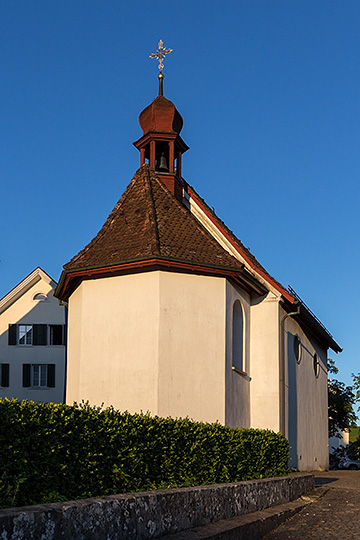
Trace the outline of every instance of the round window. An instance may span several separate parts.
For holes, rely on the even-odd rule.
[[[300,339],[298,335],[295,335],[294,338],[293,349],[294,347],[294,355],[297,363],[300,363],[301,357],[301,344]]]
[[[320,370],[320,365],[318,356],[316,353],[314,354],[313,363],[314,373],[316,378],[318,378]]]

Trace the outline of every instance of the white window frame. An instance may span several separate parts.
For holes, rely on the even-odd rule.
[[[47,364],[31,364],[31,387],[34,388],[47,388]]]
[[[33,342],[33,325],[31,324],[18,324],[17,333],[18,331],[17,342],[19,346],[32,346]],[[25,338],[23,343],[21,343],[21,339]],[[21,330],[22,328],[26,330]]]

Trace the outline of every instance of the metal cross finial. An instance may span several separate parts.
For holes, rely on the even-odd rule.
[[[158,49],[156,53],[152,53],[149,58],[157,58],[159,61],[159,68],[161,74],[164,66],[163,61],[164,57],[165,59],[165,55],[170,53],[173,51],[170,48],[166,49],[163,48],[163,42],[161,39],[159,42]]]

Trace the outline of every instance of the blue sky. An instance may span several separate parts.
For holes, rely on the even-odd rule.
[[[358,277],[359,258],[360,84],[360,2],[354,1],[207,0],[172,2],[157,1],[55,0],[0,0],[0,113],[2,129],[0,133],[0,175],[1,201],[0,298],[38,265],[58,281],[63,264],[85,246],[99,230],[139,166],[139,155],[132,143],[142,135],[137,116],[157,95],[157,62],[148,58],[161,40],[174,51],[165,60],[164,93],[176,106],[184,118],[183,138],[190,148],[183,158],[183,176],[227,224],[273,276],[286,286],[291,285],[330,331],[345,351],[339,355],[330,352],[340,369],[339,378],[350,385],[352,372],[360,372],[356,341],[360,327]]]

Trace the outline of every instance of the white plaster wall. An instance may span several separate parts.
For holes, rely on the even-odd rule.
[[[327,389],[327,351],[316,342],[308,337],[293,318],[288,317],[285,321],[286,387],[286,407],[287,415],[286,419],[287,435],[291,448],[291,466],[301,470],[317,470],[321,468],[328,469],[328,412]],[[301,356],[299,364],[295,359],[293,345],[295,333],[300,337],[301,345]],[[316,352],[320,361],[320,370],[318,378],[314,374],[313,359]],[[281,317],[286,313],[281,308]]]
[[[198,421],[225,422],[225,296],[226,279],[158,271],[140,274],[85,281],[76,289],[69,301],[68,367],[67,402],[88,400],[93,404],[112,405],[116,408],[133,412],[146,411],[163,416],[183,417],[188,416]]]
[[[222,278],[165,272],[160,272],[160,347],[158,413],[162,416],[183,417],[188,416],[198,421],[225,423],[225,306],[226,280]]]
[[[280,392],[279,375],[280,321],[285,312],[280,308],[279,298],[272,293],[250,304],[250,297],[223,278],[157,271],[132,275],[84,281],[71,296],[69,306],[68,365],[67,402],[86,400],[98,405],[102,403],[132,412],[147,411],[162,416],[183,417],[188,416],[196,420],[212,422],[216,421],[233,426],[280,430]],[[286,390],[286,427],[291,446],[292,466],[301,470],[313,470],[328,465],[326,351],[310,340],[292,318],[285,320]],[[236,299],[240,299],[244,312],[245,334],[245,375],[232,371],[232,306]],[[296,333],[301,337],[302,355],[300,364],[295,363],[293,349],[293,337]],[[321,364],[319,378],[315,377],[313,369],[313,352],[318,354]]]
[[[250,295],[236,287],[227,280],[226,287],[226,365],[225,372],[226,378],[225,423],[231,427],[250,427],[251,423],[250,418],[250,379],[249,374],[251,370],[250,363]],[[244,333],[243,337],[244,341],[244,374],[240,374],[232,369],[233,363],[233,352],[232,348],[233,334],[233,307],[236,300],[240,301],[242,307],[243,313]]]
[[[159,335],[159,272],[145,273],[83,281],[69,300],[68,369],[67,404],[74,401],[89,400],[91,404],[102,405],[113,405],[116,409],[132,412],[149,411],[153,414],[157,414],[157,386]]]
[[[265,299],[259,299],[254,301],[251,306],[251,320],[250,343],[251,356],[249,374],[251,381],[250,397],[251,401],[251,428],[270,429],[276,432],[280,431],[279,407],[279,300],[271,291]]]
[[[65,307],[59,305],[58,301],[53,295],[53,289],[47,281],[40,279],[11,305],[0,314],[0,363],[9,363],[9,387],[0,388],[0,397],[14,398],[48,402],[52,401],[59,403],[63,401],[64,390],[65,346],[30,346],[8,345],[8,324],[65,324]],[[24,363],[37,364],[55,364],[55,388],[22,388],[22,367]],[[47,301],[37,301],[33,299],[38,292],[47,295]]]

